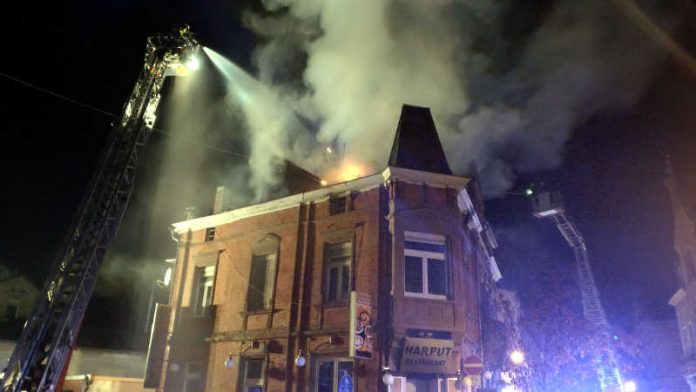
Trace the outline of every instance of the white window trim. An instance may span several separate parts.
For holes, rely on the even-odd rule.
[[[404,268],[404,296],[418,298],[442,300],[447,300],[447,288],[444,295],[429,294],[428,273],[428,259],[439,260],[445,263],[446,279],[449,279],[450,270],[447,264],[446,249],[446,242],[444,236],[432,234],[407,231],[404,232],[404,258],[403,262]],[[406,290],[406,285],[405,280],[406,272],[405,268],[406,256],[417,257],[421,259],[422,283],[422,292],[411,292]],[[445,246],[445,253],[441,253],[418,250],[410,249],[406,248],[405,241],[410,241],[435,244]],[[449,282],[446,282],[446,287],[449,287]]]
[[[404,231],[404,241],[413,241],[424,242],[442,245],[446,244],[446,238],[445,236],[427,233],[416,232],[410,231]]]

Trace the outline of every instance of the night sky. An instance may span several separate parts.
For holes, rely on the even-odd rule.
[[[255,1],[233,2],[136,1],[47,3],[31,0],[20,3],[21,11],[8,14],[0,29],[4,40],[0,82],[0,127],[3,133],[3,158],[5,171],[0,202],[0,263],[27,275],[40,287],[94,168],[113,118],[95,109],[119,114],[141,68],[146,36],[175,28],[184,22],[190,25],[200,41],[253,73],[251,55],[257,39],[241,22],[242,9],[262,10]],[[677,156],[682,174],[695,163],[688,146],[694,146],[692,114],[696,109],[696,79],[691,71],[668,59],[664,61],[641,99],[627,111],[601,113],[580,126],[565,147],[562,167],[550,171],[520,174],[514,191],[521,191],[529,183],[541,182],[564,193],[571,214],[587,240],[591,261],[610,317],[617,323],[630,324],[638,318],[674,317],[666,302],[677,287],[673,266],[676,256],[671,247],[671,208],[665,186],[667,153]],[[499,260],[506,286],[522,281],[528,270],[513,249],[529,249],[529,244],[539,241],[557,258],[570,257],[570,253],[550,222],[533,219],[529,200],[514,194],[488,201],[488,215],[500,238]],[[6,77],[17,79],[90,105],[88,109]],[[157,174],[157,153],[152,153],[141,177],[147,180]],[[692,24],[678,31],[680,43],[694,41]],[[126,231],[117,242],[121,247],[138,237],[138,231]],[[118,317],[106,312],[92,318]],[[165,136],[154,134],[155,147]],[[98,300],[109,304],[108,295]]]

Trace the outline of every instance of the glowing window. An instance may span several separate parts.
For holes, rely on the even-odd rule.
[[[323,358],[317,361],[317,368],[316,375],[317,379],[316,386],[316,392],[354,391],[353,378],[353,361],[344,359]]]

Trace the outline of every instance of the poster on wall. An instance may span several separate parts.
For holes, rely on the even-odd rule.
[[[350,308],[351,312],[351,319],[350,350],[350,356],[354,358],[363,359],[373,359],[373,353],[372,306],[371,296],[363,293],[353,291],[351,294]]]

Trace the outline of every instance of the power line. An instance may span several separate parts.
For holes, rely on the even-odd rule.
[[[118,118],[118,116],[105,110],[96,107],[77,100],[71,98],[53,91],[40,87],[33,84],[12,76],[2,72],[0,72],[0,76],[4,77],[17,83],[63,100],[68,102],[99,113],[111,117]]]
[[[65,95],[56,92],[36,85],[5,73],[0,72],[0,76],[30,88],[52,96],[67,102],[118,120],[120,116],[103,109],[94,106],[69,97]],[[176,138],[189,143],[218,152],[249,160],[249,156],[215,146],[198,140],[175,134],[160,128],[154,127],[153,131],[157,132],[169,137]],[[301,167],[286,159],[284,159],[287,163],[295,165],[304,171]],[[307,172],[313,180],[318,179],[312,174]]]
[[[30,88],[52,96],[67,102],[115,119],[119,119],[119,116],[106,110],[97,107],[80,101],[67,96],[31,83],[2,72],[0,72],[0,76]],[[153,131],[194,144],[219,152],[224,153],[246,159],[249,159],[249,156],[208,144],[204,142],[186,137],[181,135],[177,135],[160,128],[153,128]]]

